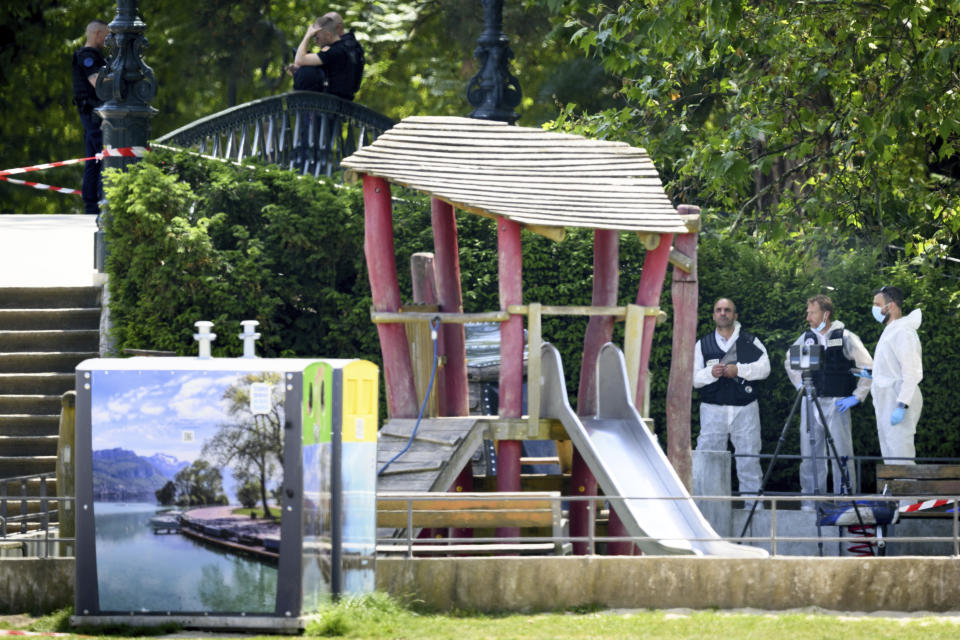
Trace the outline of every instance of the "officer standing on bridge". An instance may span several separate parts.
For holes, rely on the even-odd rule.
[[[101,117],[93,111],[103,103],[96,95],[95,87],[98,72],[106,63],[103,52],[106,39],[109,34],[109,26],[104,22],[95,18],[86,26],[86,45],[73,54],[72,67],[74,102],[77,106],[84,129],[85,157],[90,157],[102,152],[103,141],[101,129]],[[99,214],[99,203],[102,191],[101,178],[101,162],[97,160],[88,160],[85,164],[81,192],[87,214]]]

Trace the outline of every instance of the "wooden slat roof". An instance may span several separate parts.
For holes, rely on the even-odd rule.
[[[373,142],[342,161],[349,179],[364,173],[430,194],[462,210],[483,215],[502,216],[529,227],[579,227],[653,233],[687,233],[697,229],[697,216],[680,216],[666,195],[655,166],[644,150],[623,143],[589,139],[579,136],[468,118],[418,116],[404,119]]]

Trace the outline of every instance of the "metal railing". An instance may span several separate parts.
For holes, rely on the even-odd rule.
[[[61,543],[72,543],[75,539],[59,537],[59,516],[61,508],[71,508],[76,498],[65,496],[47,495],[47,482],[56,478],[55,472],[4,478],[0,479],[0,555],[7,556],[12,555],[44,557],[60,555],[54,545]]]
[[[174,145],[225,160],[240,162],[252,158],[317,177],[331,174],[339,169],[341,160],[359,148],[369,144],[396,123],[389,118],[362,105],[328,94],[309,91],[295,91],[242,104],[200,119],[158,138],[155,142],[159,145]]]
[[[960,557],[960,511],[954,506],[952,513],[943,515],[940,519],[952,522],[951,535],[933,536],[886,536],[881,532],[853,537],[849,535],[785,535],[778,533],[778,515],[786,512],[803,513],[814,520],[816,514],[783,507],[804,501],[827,502],[840,505],[854,501],[898,502],[907,500],[920,501],[924,497],[908,496],[806,496],[762,496],[758,499],[764,506],[762,513],[769,514],[769,524],[764,526],[757,523],[752,528],[758,533],[742,536],[694,537],[612,536],[597,534],[597,516],[609,513],[609,503],[616,501],[660,501],[733,502],[742,503],[745,498],[736,496],[694,496],[690,497],[610,496],[591,497],[577,496],[560,496],[549,499],[560,501],[565,514],[569,502],[587,501],[588,521],[587,534],[583,536],[572,536],[454,537],[421,539],[417,538],[420,529],[408,525],[406,529],[396,530],[392,537],[377,537],[377,544],[395,548],[399,545],[405,548],[406,557],[414,557],[420,544],[438,545],[446,543],[459,545],[453,555],[464,555],[463,545],[473,543],[480,552],[484,544],[499,544],[550,543],[558,547],[570,543],[585,543],[588,555],[595,555],[600,543],[657,541],[662,542],[707,542],[721,540],[733,543],[767,547],[771,556],[784,555],[817,555],[813,554],[782,554],[785,543],[849,543],[870,544],[881,551],[885,546],[912,543],[937,543],[951,546],[951,552],[928,555]],[[391,497],[407,502],[407,523],[414,523],[414,503],[418,501],[454,500],[461,501],[467,497],[461,494],[446,495],[438,493],[425,496]],[[503,496],[503,501],[524,500],[523,496]],[[960,496],[940,496],[944,499],[958,501]],[[823,529],[837,525],[822,525]]]
[[[859,495],[863,493],[862,480],[864,476],[864,467],[871,464],[875,466],[880,463],[895,463],[940,464],[953,465],[960,464],[960,458],[950,457],[892,457],[857,455],[848,458],[848,469],[851,465],[855,471],[855,484],[852,488],[852,494]],[[762,464],[769,464],[774,454],[742,454],[732,453],[731,458],[731,471],[734,466],[732,462],[739,458],[758,458]],[[778,454],[777,463],[799,463],[806,457],[799,454]],[[805,456],[817,460],[826,462],[831,469],[833,461],[832,456]],[[800,491],[784,492],[766,491],[765,495],[780,495],[785,496],[800,495]],[[796,486],[799,486],[799,476],[794,479]],[[877,488],[882,491],[882,486]]]

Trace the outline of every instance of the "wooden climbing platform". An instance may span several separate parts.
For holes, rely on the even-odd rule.
[[[408,450],[388,466],[378,478],[377,490],[410,492],[447,491],[482,442],[487,422],[482,415],[465,417],[448,417],[423,419]],[[408,444],[416,423],[416,419],[391,419],[383,426],[378,435],[377,465],[378,471]]]

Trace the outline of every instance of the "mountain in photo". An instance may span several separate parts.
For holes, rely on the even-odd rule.
[[[118,448],[93,451],[93,485],[94,499],[98,501],[150,502],[156,501],[155,492],[174,477],[177,472],[189,464],[166,454],[155,454],[150,457],[139,456],[134,451]]]

